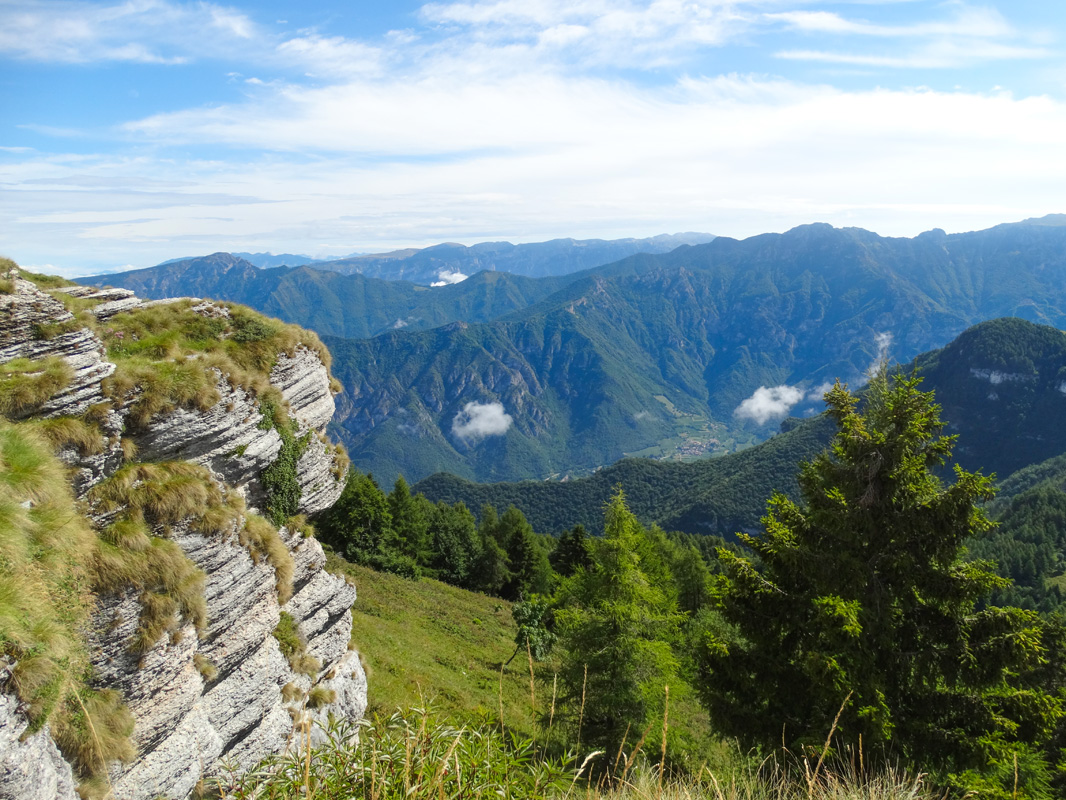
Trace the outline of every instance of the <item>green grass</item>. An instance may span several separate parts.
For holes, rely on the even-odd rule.
[[[872,775],[864,772],[860,764],[818,758],[772,757],[760,762],[735,750],[727,763],[686,776],[661,774],[658,765],[642,751],[609,753],[572,750],[557,756],[548,755],[532,739],[515,736],[489,724],[458,725],[441,717],[436,710],[422,707],[379,715],[355,725],[343,721],[329,724],[325,743],[312,748],[300,747],[267,759],[242,776],[233,773],[214,779],[206,790],[224,800],[302,800],[309,797],[318,800],[471,800],[478,797],[505,800],[748,800],[932,800],[936,795],[921,779],[889,769]]]
[[[67,362],[55,355],[41,360],[31,360],[24,358],[17,358],[0,365],[0,414],[9,418],[23,416],[39,408],[54,395],[67,387],[73,377],[73,370]]]
[[[13,666],[2,680],[4,690],[14,692],[22,702],[33,732],[48,723],[58,744],[83,779],[101,775],[105,761],[132,758],[132,719],[116,692],[89,690],[89,659],[82,636],[91,608],[92,567],[98,546],[97,537],[77,507],[68,484],[65,466],[51,454],[51,445],[31,426],[0,423],[0,652]]]
[[[501,666],[514,654],[516,629],[509,602],[425,578],[414,581],[348,563],[332,552],[327,560],[327,569],[353,578],[359,594],[353,610],[353,645],[359,650],[368,674],[370,713],[430,704],[439,715],[466,721],[500,718],[501,696],[503,724],[519,736],[542,737],[547,722],[554,717],[555,736],[560,738],[563,719],[576,720],[579,710],[562,708],[558,701],[552,713],[554,665],[551,660],[535,664],[534,701],[531,705],[529,661],[523,649],[501,672]],[[693,692],[683,685],[671,686],[671,759],[678,765],[697,769],[702,761],[722,759],[722,744],[710,736],[708,719]]]
[[[513,655],[515,630],[510,603],[427,579],[413,581],[350,564],[331,553],[326,568],[353,578],[359,595],[353,610],[353,643],[360,653],[368,673],[370,709],[387,713],[429,701],[444,716],[467,718],[499,715],[501,691],[501,665]],[[530,707],[528,662],[523,654],[503,670],[502,688],[503,718],[507,727],[525,736],[533,736],[534,728]]]

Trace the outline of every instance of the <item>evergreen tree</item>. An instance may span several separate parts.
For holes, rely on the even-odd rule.
[[[396,548],[397,543],[392,527],[392,519],[386,497],[371,476],[352,469],[348,474],[344,490],[336,503],[316,520],[316,526],[326,539],[343,552],[349,560],[362,564],[371,564],[384,553]]]
[[[416,496],[411,495],[409,486],[403,477],[399,475],[388,498],[388,503],[394,529],[397,535],[399,546],[403,553],[423,565],[428,565],[431,559],[431,542],[428,534],[430,518],[434,506],[420,494]]]
[[[991,790],[1000,777],[1009,784],[1016,757],[1022,785],[1037,796],[1046,784],[1046,765],[1034,746],[1046,739],[1061,713],[1058,701],[1040,689],[1034,677],[1044,657],[1041,623],[1034,613],[1008,608],[979,608],[979,601],[1006,581],[993,574],[986,563],[963,561],[963,542],[990,526],[979,504],[993,496],[989,478],[957,469],[954,483],[945,486],[933,471],[949,460],[954,438],[941,435],[943,424],[931,393],[920,392],[916,376],[887,378],[883,371],[870,385],[861,414],[856,397],[838,384],[826,396],[828,412],[839,428],[830,450],[801,468],[802,505],[776,494],[770,501],[762,535],[739,535],[758,558],[718,551],[724,574],[718,587],[720,609],[733,631],[705,634],[700,651],[702,693],[719,730],[749,745],[821,746],[839,710],[838,736],[856,745],[860,734],[868,758],[880,753],[919,769],[934,768],[964,785]]]
[[[502,596],[513,601],[536,594],[547,594],[551,591],[552,574],[546,551],[539,542],[533,530],[520,510],[511,505],[499,520],[499,540],[506,549],[511,576],[502,588]]]
[[[711,601],[711,576],[705,560],[696,547],[691,544],[682,544],[675,547],[670,566],[674,582],[677,588],[679,609],[690,614],[695,614],[708,605]]]
[[[513,577],[510,567],[510,561],[505,546],[499,517],[494,506],[485,504],[482,509],[478,529],[481,545],[481,551],[477,569],[477,584],[479,589],[486,593],[499,596],[504,587]]]
[[[431,566],[440,580],[463,588],[475,588],[477,581],[476,568],[482,552],[475,519],[464,504],[460,502],[452,506],[440,501],[436,506],[432,515],[429,528],[433,551]]]
[[[549,558],[551,565],[558,574],[564,577],[569,577],[580,567],[589,567],[592,562],[589,547],[589,539],[584,526],[578,524],[574,528],[565,530]]]
[[[562,653],[559,673],[568,707],[576,715],[584,697],[584,714],[581,720],[582,742],[605,747],[613,753],[628,729],[635,740],[651,721],[662,716],[665,685],[677,685],[678,664],[670,644],[676,637],[679,621],[674,604],[643,572],[639,553],[647,549],[647,533],[626,506],[620,490],[606,509],[605,535],[593,547],[591,566],[579,569],[561,586],[555,597],[556,632]]]

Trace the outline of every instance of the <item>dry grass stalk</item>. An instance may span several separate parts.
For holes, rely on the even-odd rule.
[[[612,775],[616,775],[618,766],[622,755],[623,749],[628,737],[628,734],[631,728],[631,723],[627,723],[627,727],[619,742],[619,746],[612,770]]]
[[[583,717],[586,699],[586,693],[588,669],[587,664],[585,664],[584,669],[582,689],[580,710],[579,715],[579,722],[577,736],[577,744],[580,746],[582,738]]]
[[[666,759],[666,751],[668,728],[669,696],[669,686],[665,684],[664,689],[665,696],[661,750],[661,757],[657,793],[657,797],[661,797],[663,777],[665,771]]]
[[[631,754],[627,757],[625,766],[623,771],[622,780],[624,782],[642,747],[650,730],[652,722],[643,731],[640,739]]]
[[[854,691],[849,691],[841,705],[835,717],[825,742],[813,774],[809,777],[808,784],[808,797],[813,796],[814,786],[823,763],[830,746],[832,737],[836,730],[841,716]]]
[[[534,669],[529,638],[526,636],[526,644],[529,673],[530,692],[531,714],[534,732],[534,742],[537,721],[536,716],[535,695]]]

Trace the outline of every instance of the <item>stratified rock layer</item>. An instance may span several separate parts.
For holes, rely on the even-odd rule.
[[[172,539],[204,574],[208,624],[199,634],[191,624],[139,654],[130,648],[142,610],[135,592],[99,597],[88,635],[96,685],[120,690],[136,721],[134,740],[139,755],[131,764],[112,764],[109,774],[116,800],[186,797],[225,760],[243,770],[300,740],[293,735],[294,719],[312,718],[324,724],[327,714],[358,720],[366,707],[366,680],[357,653],[349,650],[355,587],[323,571],[325,556],[318,542],[282,528],[280,534],[294,561],[293,595],[283,607],[279,602],[274,566],[253,554],[238,541],[243,517],[231,529],[207,536],[180,524],[153,533]],[[263,418],[254,396],[218,375],[219,402],[205,412],[180,409],[154,419],[143,429],[127,433],[121,409],[108,414],[103,428],[113,441],[106,453],[85,458],[70,450],[59,454],[78,470],[73,483],[80,494],[122,465],[119,435],[134,439],[141,461],[188,460],[206,467],[225,491],[238,491],[254,506],[265,498],[258,476],[277,456],[282,442],[276,430],[260,426]],[[104,346],[88,328],[76,328],[62,304],[27,281],[15,277],[15,293],[0,297],[0,363],[19,358],[61,357],[74,367],[74,381],[41,409],[48,416],[80,413],[105,399],[99,385],[116,367],[103,359]],[[300,346],[291,354],[280,354],[270,378],[286,400],[300,436],[312,433],[297,466],[302,514],[327,508],[342,492],[344,476],[323,433],[335,410],[328,371],[314,350]],[[0,693],[0,798],[74,798],[74,778],[45,729],[19,742],[27,724],[14,698]],[[291,615],[308,651],[322,666],[314,675],[294,673],[273,634],[283,611]],[[63,289],[72,296],[102,301],[91,310],[100,320],[145,304],[126,290]],[[335,693],[336,701],[313,711],[303,708],[305,695],[316,683]],[[42,339],[41,327],[61,322],[74,329]],[[200,314],[228,313],[225,308],[205,301],[194,308]]]

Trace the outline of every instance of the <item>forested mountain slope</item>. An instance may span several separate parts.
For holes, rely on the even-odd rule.
[[[774,414],[760,414],[754,393],[761,387],[788,386],[782,392],[796,414],[816,409],[819,386],[836,379],[857,382],[883,349],[900,362],[947,343],[972,323],[1005,315],[1066,327],[1066,228],[1022,223],[951,237],[936,230],[912,239],[887,239],[862,230],[813,225],[739,241],[724,238],[661,256],[640,255],[585,275],[543,301],[489,324],[456,324],[424,332],[395,331],[364,341],[327,340],[344,387],[336,423],[357,464],[388,482],[398,471],[415,480],[441,469],[479,481],[581,475],[630,454],[666,457],[728,452],[769,435],[790,405],[777,403]],[[498,402],[512,423],[476,437],[462,435],[470,403],[479,412]],[[756,404],[745,420],[734,414],[747,397]]]
[[[266,314],[308,327],[319,333],[355,338],[369,337],[385,331],[405,328],[420,330],[456,321],[489,321],[546,298],[565,285],[569,278],[531,279],[500,272],[482,272],[458,284],[431,288],[404,281],[393,281],[321,270],[320,265],[263,269],[227,252],[203,257],[183,260],[141,270],[78,279],[81,283],[99,286],[109,285],[130,289],[149,299],[188,296],[217,298],[247,304]]]
[[[998,500],[990,510],[1005,519],[1008,539],[1014,538],[1019,509],[1035,502],[1032,496],[1024,497],[1008,512],[1012,499],[1028,492],[1048,493],[1066,491],[1066,347],[1066,332],[1014,318],[1003,318],[975,325],[944,348],[921,356],[900,370],[917,369],[924,378],[922,389],[935,391],[950,432],[958,435],[955,459],[967,469],[1007,476]],[[623,460],[589,477],[567,482],[549,481],[477,484],[446,474],[435,474],[414,486],[432,500],[462,501],[475,510],[488,503],[502,508],[512,504],[524,512],[538,531],[555,533],[578,522],[595,531],[599,524],[597,516],[617,485],[625,489],[632,510],[646,522],[655,522],[668,529],[728,535],[756,525],[773,490],[794,494],[798,465],[824,448],[832,432],[828,421],[821,417],[804,421],[790,420],[786,430],[763,444],[737,454],[683,464],[637,459]]]

